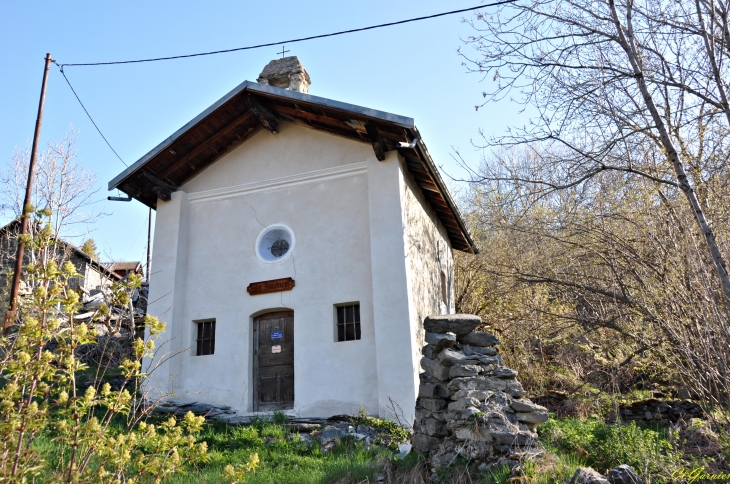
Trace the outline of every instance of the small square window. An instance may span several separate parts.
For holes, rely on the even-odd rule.
[[[358,302],[354,304],[336,306],[337,320],[337,342],[356,340],[361,340],[360,313],[360,307]]]
[[[196,344],[197,342],[196,355],[198,356],[214,354],[215,338],[215,328],[216,322],[214,320],[197,321],[197,337]]]

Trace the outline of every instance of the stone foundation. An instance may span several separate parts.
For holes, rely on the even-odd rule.
[[[413,441],[414,448],[427,454],[429,465],[434,468],[448,466],[460,456],[476,464],[500,462],[519,461],[527,455],[538,455],[536,426],[549,418],[546,409],[524,398],[525,392],[517,378],[517,372],[504,366],[496,348],[498,341],[492,334],[474,331],[482,321],[479,317],[471,315],[428,316],[424,322],[427,344],[422,350],[421,365],[424,371],[420,376],[419,398],[417,399]]]

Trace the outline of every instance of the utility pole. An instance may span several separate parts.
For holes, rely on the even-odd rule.
[[[152,210],[153,209],[149,208],[148,223],[148,229],[147,252],[147,282],[150,283],[151,271],[151,222]]]
[[[29,216],[27,209],[31,202],[34,174],[34,170],[37,158],[38,145],[40,136],[48,75],[52,58],[49,52],[45,58],[45,65],[37,116],[30,158],[28,176],[24,201],[21,211],[22,213],[20,222],[21,226],[19,235],[27,234],[28,230],[28,220]],[[9,303],[9,309],[5,315],[3,329],[6,334],[13,324],[16,315],[19,286],[22,271],[25,245],[20,237],[18,239],[15,265]]]

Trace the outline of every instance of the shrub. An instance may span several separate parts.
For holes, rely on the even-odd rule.
[[[120,367],[124,382],[120,391],[112,391],[108,383],[77,393],[77,374],[89,368],[77,356],[79,346],[96,344],[96,332],[86,324],[77,322],[74,317],[80,306],[78,294],[67,286],[70,278],[81,277],[69,261],[61,266],[47,257],[49,247],[56,242],[48,222],[36,236],[22,236],[28,250],[36,251],[38,262],[25,265],[24,280],[33,289],[32,296],[19,302],[15,329],[0,339],[0,481],[10,483],[41,482],[90,483],[157,483],[188,463],[205,459],[207,450],[206,442],[198,442],[196,436],[202,427],[204,419],[189,413],[179,422],[174,417],[156,424],[146,421],[151,409],[137,396],[142,376],[141,359],[153,355],[156,338],[164,332],[165,324],[148,315],[144,321],[148,336],[134,340],[132,359],[124,359]],[[140,276],[130,276],[126,281],[113,284],[112,291],[122,308],[129,302],[130,293],[141,284]],[[34,212],[35,223],[41,223],[51,215],[47,209]],[[100,317],[105,317],[104,311],[98,311]]]

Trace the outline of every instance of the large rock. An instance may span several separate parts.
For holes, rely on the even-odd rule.
[[[484,332],[475,332],[468,334],[463,334],[459,335],[458,340],[461,344],[462,343],[477,347],[491,347],[499,344],[499,340],[491,334]]]
[[[524,423],[533,424],[539,424],[545,422],[549,419],[549,415],[546,412],[536,411],[535,412],[525,413],[518,412],[516,415],[517,420]]]
[[[444,349],[438,356],[438,360],[443,366],[450,367],[460,363],[467,364],[467,362],[475,363],[480,360],[478,360],[479,355],[467,356],[462,352],[457,350],[449,349]]]
[[[430,359],[425,357],[421,359],[421,365],[424,370],[431,376],[441,381],[445,381],[449,379],[449,375],[450,369],[444,366],[436,360]]]
[[[419,388],[419,392],[418,396],[421,397],[431,398],[435,397],[440,398],[444,398],[449,396],[448,392],[445,387],[439,384],[433,383],[421,383]]]
[[[460,390],[452,395],[452,399],[457,400],[462,398],[469,397],[475,398],[479,400],[484,400],[491,395],[491,391],[475,390],[470,390],[466,389],[464,390]]]
[[[516,432],[498,431],[492,431],[491,434],[496,443],[504,445],[511,445],[509,446],[520,445],[533,444],[537,442],[536,436],[529,432],[523,431]]]
[[[461,390],[471,390],[494,391],[498,391],[505,390],[506,384],[504,380],[491,377],[486,378],[480,377],[464,377],[452,379],[447,386],[448,390],[455,393]]]
[[[579,467],[576,471],[574,475],[568,480],[566,484],[609,484],[609,481],[601,474],[591,468],[585,468]]]
[[[449,374],[450,378],[465,377],[469,377],[478,375],[482,369],[481,366],[473,365],[466,364],[466,365],[459,364],[451,367]]]
[[[485,429],[481,427],[475,426],[460,428],[455,430],[454,435],[457,440],[470,441],[470,442],[479,441],[491,442],[492,438],[491,434]]]
[[[421,452],[428,452],[436,449],[440,443],[439,439],[430,436],[422,433],[415,433],[412,439],[412,444],[415,449]]]
[[[441,351],[442,349],[437,347],[433,345],[425,345],[422,349],[422,354],[427,358],[432,359],[436,359]]]
[[[456,338],[455,334],[451,333],[442,333],[426,332],[425,337],[425,342],[430,345],[434,345],[438,349],[448,348],[453,347],[456,343]]]
[[[453,333],[458,336],[470,333],[476,329],[481,323],[481,318],[475,315],[459,314],[447,315],[429,316],[424,319],[424,327],[428,332],[439,333]]]
[[[438,411],[446,407],[446,403],[445,400],[438,398],[419,398],[417,401],[417,406],[424,409],[434,412]]]
[[[515,398],[522,398],[526,393],[520,382],[517,380],[501,380],[505,382],[505,387],[504,392]]]
[[[428,435],[433,436],[442,437],[448,435],[444,423],[434,418],[428,418],[423,422],[419,428],[420,431]]]
[[[486,356],[493,356],[497,355],[497,349],[490,347],[473,347],[473,349],[470,345],[464,344],[462,346],[462,351],[468,356],[475,354],[480,354]]]
[[[498,368],[493,371],[493,375],[500,378],[506,378],[504,379],[512,378],[516,378],[518,374],[519,373],[515,370],[508,368]]]
[[[448,404],[449,411],[463,410],[469,407],[478,407],[480,404],[480,400],[472,397],[465,397],[453,402]]]
[[[333,426],[327,426],[321,431],[320,438],[321,443],[325,443],[333,441],[337,441],[348,433],[343,430]]]
[[[610,469],[607,478],[610,484],[642,484],[642,480],[634,470],[629,465],[624,464]]]
[[[515,400],[510,403],[510,406],[517,412],[528,412],[541,411],[545,412],[548,410],[544,407],[536,404],[527,399],[522,400]]]
[[[205,415],[210,412],[215,408],[213,405],[204,403],[196,403],[189,406],[183,407],[186,412],[189,411],[197,415]]]

